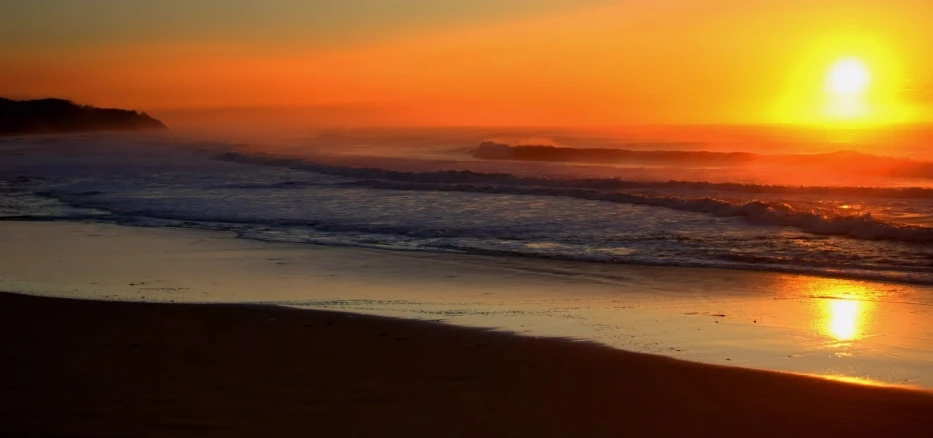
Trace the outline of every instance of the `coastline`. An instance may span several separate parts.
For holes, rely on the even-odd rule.
[[[266,242],[235,238],[234,233],[67,222],[9,222],[0,223],[0,289],[33,295],[112,301],[243,304],[273,305],[433,321],[535,337],[556,337],[589,341],[623,350],[661,355],[697,362],[829,377],[842,380],[933,389],[933,329],[929,289],[910,286],[711,269],[633,267],[514,258],[393,251]]]
[[[328,312],[260,306],[104,302],[35,297],[0,293],[0,333],[4,340],[0,414],[3,434],[73,436],[87,434],[98,436],[238,436],[316,434],[331,436],[441,435],[448,436],[600,436],[614,434],[689,436],[818,436],[927,436],[933,395],[926,392],[848,384],[810,377],[701,364],[617,350],[585,342],[546,338],[533,338],[439,324]]]
[[[57,98],[48,98],[29,100],[16,100],[0,97],[0,132],[16,134],[32,134],[36,133],[59,134],[86,132],[99,132],[111,130],[124,131],[135,131],[149,129],[167,129],[165,124],[142,111],[111,108],[100,108],[88,105],[83,105],[67,99]]]

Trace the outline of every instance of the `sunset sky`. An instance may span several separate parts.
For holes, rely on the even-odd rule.
[[[658,123],[880,123],[930,121],[933,115],[933,57],[928,55],[933,36],[933,3],[923,0],[759,0],[340,0],[157,0],[32,0],[0,2],[0,95],[17,98],[60,96],[86,103],[162,112],[237,109],[302,110],[327,120],[376,125],[608,125]],[[842,85],[829,83],[834,64],[853,59],[866,71],[836,70]]]

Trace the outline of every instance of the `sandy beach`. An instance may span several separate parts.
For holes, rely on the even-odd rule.
[[[0,295],[0,323],[4,346],[0,368],[0,433],[8,436],[660,436],[929,436],[929,417],[933,411],[933,397],[929,393],[840,383],[816,378],[698,364],[649,355],[630,353],[582,342],[530,338],[423,322],[258,306],[154,304],[81,301],[5,294]]]
[[[254,241],[225,232],[116,226],[110,224],[8,221],[0,225],[0,290],[43,296],[112,301],[273,305],[433,321],[531,336],[585,340],[629,351],[663,355],[684,360],[919,388],[933,389],[933,329],[929,287],[866,282],[744,271],[612,265],[451,254],[413,252]]]

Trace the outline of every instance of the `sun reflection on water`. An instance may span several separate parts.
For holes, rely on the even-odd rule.
[[[855,300],[839,299],[827,300],[824,305],[823,332],[828,335],[840,341],[849,341],[857,339],[861,336],[865,320],[862,316],[864,305],[860,302]]]
[[[869,336],[874,313],[878,310],[876,301],[888,297],[892,292],[883,288],[876,288],[873,284],[859,281],[835,279],[797,277],[788,286],[788,293],[813,299],[815,313],[811,314],[810,326],[814,332],[831,339],[842,346]]]
[[[822,334],[844,344],[864,338],[875,307],[874,299],[883,293],[862,282],[833,280],[816,280],[811,290],[816,297],[820,298],[820,312],[819,321],[815,324],[818,331]]]

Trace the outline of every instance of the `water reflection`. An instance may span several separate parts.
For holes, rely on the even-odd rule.
[[[865,323],[865,319],[862,314],[865,306],[862,302],[854,300],[836,299],[824,301],[824,305],[822,329],[823,333],[840,341],[849,341],[857,339],[861,337]]]
[[[815,312],[812,314],[810,324],[813,331],[845,345],[868,336],[869,326],[877,309],[876,301],[891,297],[892,291],[876,287],[871,283],[850,280],[798,277],[787,285],[786,293],[797,296],[802,296],[813,300]]]
[[[841,342],[848,342],[864,338],[875,306],[874,300],[885,294],[873,288],[868,284],[862,282],[839,280],[816,280],[811,286],[814,297],[820,298],[820,319],[816,326],[821,334]]]

